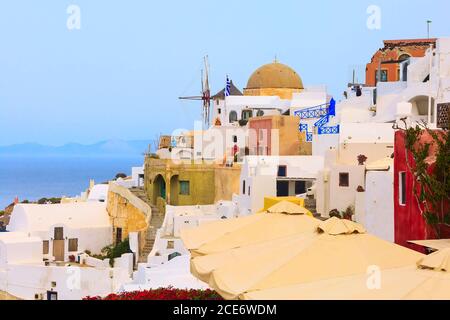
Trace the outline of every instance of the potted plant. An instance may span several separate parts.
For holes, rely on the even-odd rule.
[[[346,210],[342,213],[344,219],[348,220],[352,220],[352,218],[354,214],[354,208],[352,206],[348,206]]]
[[[329,216],[330,218],[335,217],[340,218],[338,219],[342,219],[341,213],[338,211],[340,210],[334,209],[329,212]]]
[[[360,154],[362,155],[359,155],[357,158],[359,166],[360,165],[364,165],[368,158],[364,155]]]
[[[69,261],[72,263],[74,263],[76,259],[77,258],[73,255],[70,255],[69,257]]]

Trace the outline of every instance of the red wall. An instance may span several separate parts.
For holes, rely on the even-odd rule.
[[[408,169],[406,162],[406,152],[404,140],[405,135],[403,131],[396,131],[395,136],[394,163],[394,213],[395,235],[395,242],[400,245],[422,252],[423,248],[419,246],[407,243],[408,240],[418,240],[435,239],[436,237],[432,229],[426,225],[425,221],[421,215],[417,202],[414,196],[413,187],[413,178],[412,174]],[[399,199],[400,188],[399,173],[403,171],[406,172],[406,205],[401,205]],[[432,138],[426,133],[423,133],[420,143],[431,142]],[[450,238],[450,228],[443,230],[442,236],[445,238]],[[408,158],[412,165],[412,155],[410,154]],[[435,148],[431,148],[429,153],[433,154]]]

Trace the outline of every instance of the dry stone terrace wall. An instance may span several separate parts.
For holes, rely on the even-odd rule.
[[[152,210],[149,205],[135,195],[128,189],[110,182],[110,186],[108,196],[107,210],[113,226],[113,239],[116,239],[117,228],[122,228],[122,239],[127,238],[130,232],[139,232],[139,245],[140,253],[143,249],[145,244],[146,233],[148,229],[152,215]]]

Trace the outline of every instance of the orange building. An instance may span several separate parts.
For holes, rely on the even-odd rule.
[[[427,49],[429,48],[431,43],[435,47],[436,43],[436,39],[406,39],[402,40],[384,40],[384,47],[378,50],[373,56],[370,63],[367,64],[366,69],[366,86],[376,86],[378,81],[387,82],[400,80],[400,62],[401,62],[411,57],[423,57]]]
[[[301,132],[298,130],[299,124],[299,118],[295,116],[277,115],[273,115],[271,116],[254,117],[249,120],[249,128],[254,134],[250,133],[249,142],[249,151],[250,155],[278,155],[282,156],[305,155],[312,155],[312,144],[307,142],[306,139],[305,132]]]

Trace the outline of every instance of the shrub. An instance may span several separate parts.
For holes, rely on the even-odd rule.
[[[334,209],[329,212],[329,216],[330,218],[335,217],[340,218],[338,219],[342,219],[341,213],[338,211],[340,210]]]
[[[120,178],[124,179],[128,177],[127,176],[125,173],[117,173],[115,177],[116,180]]]
[[[115,245],[111,245],[106,247],[102,249],[103,259],[108,258],[110,259],[110,264],[112,268],[114,265],[114,259],[117,258],[121,257],[123,254],[132,252],[129,246],[129,240],[128,238],[123,241],[118,243]]]

